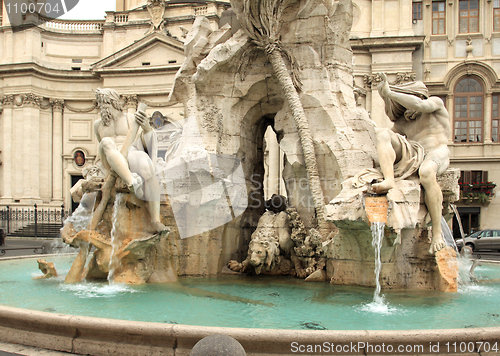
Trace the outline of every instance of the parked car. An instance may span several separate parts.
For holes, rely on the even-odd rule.
[[[475,232],[464,239],[458,239],[456,241],[457,246],[460,250],[464,245],[464,241],[465,239],[465,246],[470,246],[473,251],[482,250],[496,250],[500,251],[500,230],[494,230],[488,229],[486,230],[482,230]]]

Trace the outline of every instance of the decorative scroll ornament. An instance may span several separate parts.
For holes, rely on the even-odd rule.
[[[158,32],[163,31],[164,23],[164,16],[166,5],[165,0],[148,0],[147,7],[151,17],[151,27],[146,34],[153,32]]]
[[[37,106],[41,107],[42,102],[43,98],[36,95],[32,93],[28,93],[26,94],[22,94],[21,96],[22,100],[22,104],[20,105],[26,105]]]
[[[382,79],[380,75],[378,74],[372,74],[368,75],[364,75],[363,78],[364,83],[366,87],[370,88],[371,87],[375,87],[380,83]]]
[[[408,82],[412,82],[416,80],[416,73],[414,72],[407,72],[403,73],[399,72],[401,73],[397,73],[396,81],[393,83],[391,84],[393,85],[397,85],[402,84]]]
[[[13,94],[9,94],[2,97],[1,98],[1,102],[3,106],[12,106],[14,103],[14,96]]]
[[[51,106],[52,106],[54,110],[62,110],[64,106],[64,100],[62,99],[52,99],[52,98],[48,100]]]
[[[409,82],[412,82],[416,80],[416,73],[414,72],[400,72],[396,73],[396,80],[393,82],[389,84],[393,85],[397,85]],[[378,73],[376,74],[364,75],[363,79],[364,81],[365,87],[372,88],[377,87],[379,83],[380,83],[382,79],[381,77]]]
[[[131,107],[136,108],[138,103],[138,98],[136,94],[122,94],[121,96],[125,103],[127,107]]]

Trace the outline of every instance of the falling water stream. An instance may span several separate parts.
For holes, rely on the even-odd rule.
[[[370,227],[372,234],[372,246],[374,247],[375,255],[375,276],[376,288],[374,294],[374,303],[384,305],[384,299],[381,295],[380,273],[382,265],[381,258],[381,251],[382,243],[384,235],[385,222],[372,222]]]
[[[117,254],[119,250],[120,246],[120,242],[117,238],[119,226],[118,212],[121,205],[123,205],[124,200],[124,196],[122,193],[118,193],[115,199],[115,203],[113,207],[112,223],[111,236],[111,246],[112,248],[110,257],[108,277],[107,277],[109,284],[113,284],[114,275],[118,267],[120,262]]]

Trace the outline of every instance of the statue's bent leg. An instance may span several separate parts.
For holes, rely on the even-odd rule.
[[[382,173],[383,173],[384,179],[381,183],[373,184],[372,189],[378,194],[382,194],[387,192],[391,189],[395,187],[394,168],[394,163],[401,159],[401,152],[402,148],[396,133],[391,130],[386,128],[376,129],[377,143],[377,152]]]
[[[148,209],[151,216],[151,221],[154,227],[154,230],[158,232],[166,230],[166,227],[161,223],[160,214],[160,188],[156,178],[153,164],[149,156],[145,152],[130,149],[128,158],[131,171],[141,176],[144,180],[143,188],[144,194],[140,198],[148,202]]]
[[[445,242],[442,236],[441,222],[443,197],[441,189],[436,178],[438,169],[438,165],[434,160],[425,159],[419,169],[419,174],[421,183],[425,191],[424,196],[426,205],[431,218],[432,228],[432,237],[430,249],[429,251],[431,254],[440,250],[445,247]]]
[[[131,185],[133,182],[133,178],[126,159],[120,152],[117,147],[114,141],[110,137],[106,137],[102,139],[99,145],[99,154],[103,161],[106,169],[112,169],[127,185]]]

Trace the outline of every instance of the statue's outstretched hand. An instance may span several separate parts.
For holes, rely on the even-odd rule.
[[[145,134],[146,133],[151,132],[152,128],[149,123],[149,117],[142,111],[136,111],[134,115],[136,121],[143,130]]]
[[[379,94],[383,97],[387,97],[391,91],[388,84],[387,77],[385,73],[382,72],[378,74],[380,75],[381,81],[377,88],[379,92]]]

